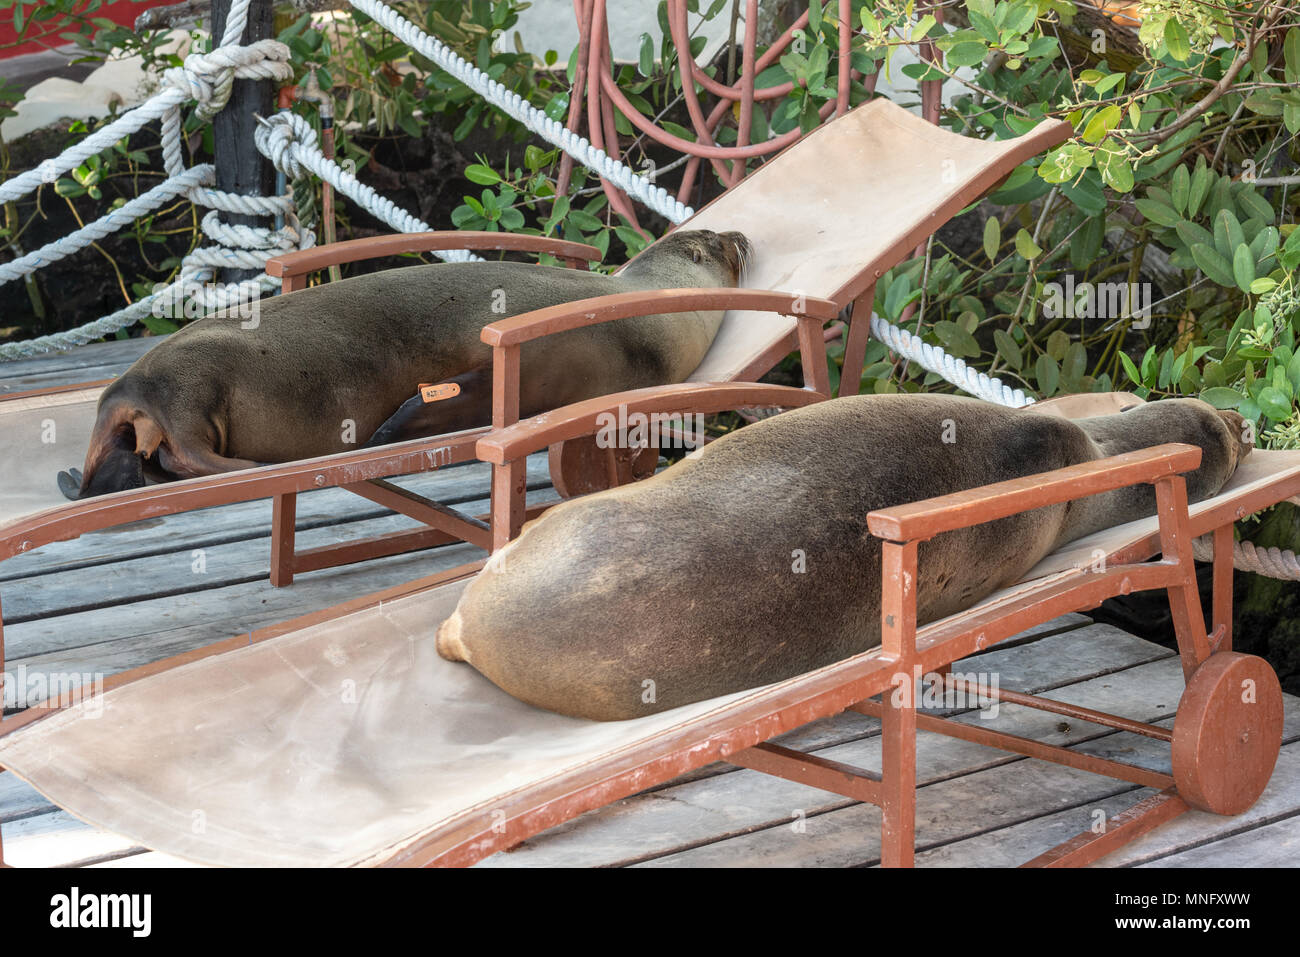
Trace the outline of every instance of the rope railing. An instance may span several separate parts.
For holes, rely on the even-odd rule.
[[[224,109],[236,78],[290,80],[293,74],[286,45],[265,39],[245,46],[239,43],[247,23],[249,0],[233,0],[221,43],[210,52],[189,54],[182,65],[163,71],[163,91],[51,158],[0,185],[0,204],[20,199],[155,121],[159,121],[166,180],[98,219],[15,260],[0,265],[0,283],[14,281],[77,252],[181,196],[212,210],[202,218],[201,233],[215,244],[199,247],[183,258],[176,280],[114,313],[77,328],[21,342],[0,344],[0,360],[23,358],[85,344],[126,329],[183,295],[201,295],[204,310],[222,309],[279,286],[280,280],[264,275],[249,283],[213,284],[216,268],[233,267],[264,270],[267,259],[289,250],[313,245],[314,234],[297,226],[294,206],[283,198],[239,195],[212,188],[214,170],[209,164],[186,168],[183,160],[181,106],[193,100],[198,115],[207,119]],[[223,224],[219,213],[285,217],[289,224],[280,230]]]

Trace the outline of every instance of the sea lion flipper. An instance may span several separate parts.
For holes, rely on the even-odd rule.
[[[491,383],[491,369],[472,370],[435,384],[459,386],[459,392],[448,398],[426,403],[420,392],[404,402],[374,433],[364,446],[371,447],[458,431],[487,424],[490,419]]]
[[[57,482],[60,492],[68,499],[72,501],[79,501],[82,476],[80,470],[74,468],[67,470],[59,471],[57,475]]]

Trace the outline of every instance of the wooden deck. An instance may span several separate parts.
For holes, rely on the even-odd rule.
[[[460,544],[299,577],[289,589],[268,584],[270,502],[256,502],[142,522],[52,545],[0,564],[10,670],[22,666],[109,674],[465,562],[482,553]],[[877,808],[755,772],[716,765],[586,815],[483,862],[483,866],[869,866],[879,863],[879,813]],[[1098,810],[1112,816],[1149,794],[1148,789],[924,732],[918,744],[918,866],[1012,866],[1093,825]],[[1073,614],[963,662],[961,670],[990,673],[1006,688],[1034,692],[1160,724],[1171,722],[1184,682],[1174,652]],[[1192,811],[1103,860],[1104,865],[1286,867],[1300,849],[1300,699],[1287,696],[1283,751],[1268,790],[1252,810],[1232,819]],[[0,815],[6,859],[15,866],[78,865],[104,867],[186,865],[79,822],[8,773],[0,774]],[[975,712],[939,712],[1079,750],[1168,771],[1168,746],[1147,738],[1004,704],[993,721]],[[137,340],[92,347],[64,356],[0,365],[0,393],[103,378],[122,370],[148,343]],[[299,539],[302,548],[369,535],[410,523],[343,491],[304,494],[298,507]],[[835,760],[867,767],[879,766],[879,722],[850,713],[807,726],[779,740]],[[412,488],[470,511],[487,508],[488,471],[482,465],[468,465],[401,481]],[[529,483],[539,501],[550,495],[543,458],[530,461]]]

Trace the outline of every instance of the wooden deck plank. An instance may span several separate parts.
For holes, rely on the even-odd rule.
[[[106,379],[120,374],[141,356],[159,344],[165,338],[151,336],[89,344],[64,352],[43,354],[29,358],[0,362],[0,394]]]
[[[777,743],[796,750],[815,751],[877,733],[880,724],[877,719],[854,712],[846,712],[802,726],[772,740]],[[1103,629],[1110,626],[1096,626],[1087,616],[1071,613],[1030,629],[999,646],[996,653],[1006,656],[1012,649],[1039,637],[1090,627]],[[716,762],[683,775],[660,788],[738,770],[732,765]],[[1162,657],[1173,652],[1158,651],[1155,645],[1148,648],[1150,655]],[[1077,637],[1079,644],[1087,649],[1090,632]],[[1009,666],[1012,659],[1008,657],[1004,662]],[[1036,690],[1044,690],[1041,686],[1035,685]],[[974,662],[977,656],[967,660]]]
[[[1159,865],[1166,857],[1278,822],[1289,819],[1293,828],[1300,830],[1300,782],[1300,741],[1291,740],[1282,750],[1269,785],[1257,803],[1243,814],[1233,817],[1225,817],[1198,810],[1190,811],[1102,859],[1095,866],[1109,866]],[[1288,718],[1295,698],[1288,695]],[[1294,732],[1290,726],[1284,734],[1293,739]]]
[[[1018,759],[1002,765],[919,787],[917,799],[918,849],[922,850],[985,835],[996,841],[1005,830],[1062,811],[1071,822],[1056,831],[1071,836],[1092,826],[1094,809],[1107,799],[1123,794],[1132,804],[1155,792],[1092,774],[1028,759]],[[789,826],[774,827],[644,862],[648,866],[859,866],[879,863],[879,810],[872,806],[854,805],[806,818],[804,833],[793,833]],[[1193,812],[1163,826],[1136,842],[1147,846],[1165,852],[1178,837],[1180,825],[1189,845],[1245,830],[1264,821],[1295,814],[1300,805],[1300,748],[1293,744],[1283,749],[1272,783],[1255,808],[1233,819]],[[1100,749],[1095,741],[1080,748],[1097,754],[1122,750],[1127,761],[1145,767],[1167,767],[1167,745],[1134,735],[1117,734]],[[1122,851],[1098,864],[1112,867],[1132,858]],[[1054,844],[1050,836],[1037,848],[1040,853]],[[927,748],[918,746],[918,761],[923,763]],[[973,859],[985,864],[991,859],[986,853]],[[1291,697],[1289,710],[1294,712],[1297,699]]]
[[[0,823],[49,811],[54,807],[44,796],[9,772],[0,773]]]
[[[0,563],[0,585],[50,571],[112,563],[135,557],[268,537],[271,529],[270,499],[265,499],[164,516],[90,533],[73,540],[51,543]],[[452,506],[483,498],[490,485],[490,467],[481,462],[400,478],[397,484]],[[342,489],[311,491],[299,496],[296,526],[303,531],[343,522],[363,520],[386,514],[385,510]],[[528,458],[527,474],[528,488],[541,491],[550,486],[545,452]]]
[[[496,855],[479,866],[611,866],[666,855],[693,845],[725,842],[737,835],[787,822],[796,809],[807,815],[822,814],[853,803],[838,796],[751,771],[737,771],[661,788],[596,810],[531,839],[512,852]],[[1086,644],[1071,632],[1043,638],[1030,645],[993,650],[963,663],[962,669],[1011,674],[1018,680],[1000,679],[1004,685],[1065,700],[1081,699],[1098,708],[1125,711],[1142,702],[1141,719],[1171,714],[1183,689],[1181,670],[1173,653],[1106,625],[1090,626]],[[918,741],[918,780],[934,783],[1021,759],[1017,756],[938,735],[923,734]],[[991,727],[1063,745],[1108,733],[1108,729],[1035,710],[1004,705]],[[874,734],[816,752],[819,756],[870,769],[879,768],[881,738]],[[1075,648],[1086,648],[1121,670],[1096,676],[1097,660],[1087,654],[1070,655]],[[1074,673],[1089,676],[1078,684],[1057,687]],[[959,720],[981,722],[976,713],[968,713]]]
[[[1194,832],[1203,843],[1180,852],[1169,843],[1178,840],[1173,821],[1140,840],[1154,847],[1168,847],[1167,854],[1140,866],[1207,866],[1226,867],[1249,866],[1295,866],[1300,843],[1300,811],[1287,806],[1298,799],[1292,766],[1298,764],[1300,744],[1294,742],[1285,746],[1274,781],[1255,809],[1233,819],[1204,814],[1194,828],[1183,827],[1186,834]],[[1014,867],[1091,827],[1099,811],[1109,817],[1131,806],[1154,791],[1137,787],[1132,791],[1083,807],[1076,807],[924,851],[917,855],[917,866],[954,867]],[[1267,841],[1258,841],[1253,837],[1267,829],[1278,847],[1288,842],[1291,849],[1288,858],[1273,858]],[[1122,851],[1093,865],[1110,868],[1124,863]],[[1259,822],[1281,817],[1269,825]]]
[[[1266,868],[1296,867],[1300,858],[1300,810],[1296,814],[1270,824],[1184,851],[1173,854],[1138,866],[1145,867],[1201,868],[1210,867]]]
[[[69,672],[109,675],[216,641],[438,572],[483,557],[484,552],[464,543],[304,575],[288,588],[276,589],[264,580],[184,595],[157,599],[115,608],[75,614],[13,626],[16,641],[30,646],[59,647],[63,650],[10,659],[10,668],[24,667],[28,673]],[[27,629],[40,630],[36,639],[23,632]],[[59,638],[60,631],[71,637]]]
[[[138,847],[127,838],[88,825],[63,810],[18,820],[3,825],[5,862],[14,867],[35,867],[66,866],[98,860],[130,851]]]
[[[39,644],[33,646],[30,639],[40,632],[22,631],[19,626],[28,622],[44,621],[55,627],[59,619],[80,612],[114,608],[163,597],[197,593],[236,584],[255,582],[269,577],[271,544],[268,536],[202,547],[182,546],[175,551],[122,560],[106,565],[71,567],[5,583],[3,595],[6,627],[13,629],[14,637],[8,641],[8,654],[15,658],[51,650]],[[300,550],[353,541],[368,536],[420,528],[420,524],[408,517],[391,514],[365,520],[349,521],[298,531],[297,545]],[[459,504],[468,515],[485,514],[490,508],[489,499],[481,498]],[[547,488],[530,497],[537,504],[559,501],[559,495]]]

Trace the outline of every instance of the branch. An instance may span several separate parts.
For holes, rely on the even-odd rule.
[[[1271,30],[1285,10],[1279,10],[1259,29],[1251,32],[1245,48],[1236,58],[1222,77],[1202,99],[1182,113],[1172,124],[1144,134],[1134,134],[1130,140],[1148,140],[1157,145],[1165,141],[1203,115],[1231,87],[1237,76],[1252,58],[1259,38]]]

